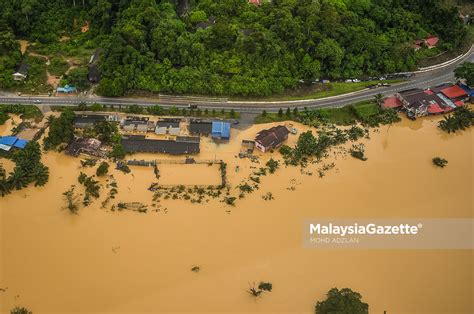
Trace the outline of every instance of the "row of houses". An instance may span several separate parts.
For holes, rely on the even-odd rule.
[[[120,121],[118,116],[116,115],[82,114],[84,115],[76,115],[73,125],[76,129],[92,128],[96,124],[101,121],[110,121],[119,122],[121,128],[124,132],[135,133],[142,133],[153,132],[159,135],[167,135],[178,136],[182,134],[181,126],[182,119],[176,118],[164,118],[157,121],[152,121],[147,117],[128,116]],[[197,119],[192,119],[189,124],[189,133],[193,135],[208,136],[217,139],[229,140],[231,133],[231,126],[229,122],[216,120],[212,121]]]
[[[423,116],[436,114],[447,113],[452,111],[458,107],[464,106],[465,102],[469,101],[473,91],[468,87],[464,85],[456,85],[449,83],[447,83],[426,89],[420,89],[418,88],[401,91],[393,96],[386,99],[383,104],[383,107],[388,108],[400,109],[406,112],[408,117],[412,119]]]

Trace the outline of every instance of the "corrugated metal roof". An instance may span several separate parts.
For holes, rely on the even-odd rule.
[[[221,121],[213,121],[212,124],[212,131],[211,133],[212,137],[219,138],[229,139],[230,137],[230,123]]]

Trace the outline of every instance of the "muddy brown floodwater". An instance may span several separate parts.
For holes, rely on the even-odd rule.
[[[449,135],[436,129],[436,118],[406,121],[372,132],[370,141],[365,139],[367,162],[336,154],[330,158],[337,165],[322,178],[302,174],[299,168],[283,167],[274,174],[262,177],[261,188],[232,207],[216,200],[197,205],[183,200],[162,200],[161,210],[138,213],[130,211],[116,212],[101,208],[101,199],[72,216],[65,210],[61,193],[77,182],[80,167],[79,160],[59,153],[47,153],[42,159],[51,169],[50,181],[45,187],[24,189],[0,199],[0,288],[9,288],[0,294],[0,313],[6,313],[16,305],[26,306],[35,313],[225,313],[313,313],[316,300],[323,300],[331,287],[349,287],[361,293],[370,306],[370,313],[473,313],[473,252],[468,250],[330,250],[303,248],[301,228],[306,218],[473,217],[473,147],[472,130]],[[272,154],[263,155],[260,165],[237,158],[241,139],[252,139],[256,132],[269,125],[259,125],[243,131],[232,130],[233,140],[228,144],[215,144],[206,139],[201,146],[200,159],[224,159],[228,164],[229,181],[234,187],[256,167],[262,165]],[[153,195],[147,189],[156,179],[151,168],[133,167],[131,175],[111,170],[118,184],[117,201],[150,203]],[[251,282],[270,281],[274,290],[255,300],[246,292]],[[448,159],[449,165],[443,169],[433,166],[431,160],[435,155]],[[185,184],[188,176],[203,175],[199,172],[180,172],[181,182]],[[272,191],[274,201],[264,201],[261,196]],[[133,158],[149,160],[158,156],[140,154]],[[190,270],[195,264],[202,269],[198,274]],[[307,170],[316,172],[318,165],[311,165]],[[290,135],[289,144],[294,143],[296,136]],[[300,132],[307,128],[297,125]],[[89,175],[96,169],[86,169]],[[100,182],[105,186],[107,177]]]

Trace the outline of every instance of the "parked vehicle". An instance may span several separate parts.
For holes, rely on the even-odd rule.
[[[197,104],[188,104],[188,108],[191,109],[197,109],[198,108]]]
[[[351,79],[347,79],[346,78],[345,83],[351,83],[354,81]]]
[[[358,79],[353,79],[352,81],[355,83],[362,82]]]
[[[33,103],[37,104],[41,104],[43,102],[41,100],[37,99],[33,101],[35,102]]]
[[[241,122],[239,120],[235,120],[233,123],[235,125],[237,125]]]

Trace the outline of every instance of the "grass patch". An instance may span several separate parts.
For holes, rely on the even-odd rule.
[[[353,83],[337,82],[324,84],[320,83],[310,87],[308,87],[304,90],[296,91],[288,91],[288,95],[277,96],[273,96],[262,98],[257,98],[257,100],[297,100],[318,99],[328,97],[336,96],[349,93],[363,90],[367,88],[367,85],[375,85],[379,83],[383,83],[394,84],[404,82],[406,81],[403,79],[393,79],[395,80],[375,81],[369,81]],[[249,100],[247,99],[239,98],[235,98],[235,100]]]
[[[69,66],[67,62],[61,57],[54,57],[50,59],[50,65],[48,66],[48,70],[50,74],[57,76],[61,76],[62,75],[68,70]]]
[[[350,125],[356,122],[360,122],[368,126],[376,126],[381,123],[385,124],[394,122],[398,120],[398,116],[394,110],[384,110],[380,108],[375,101],[364,101],[342,107],[332,108],[322,108],[311,110],[305,110],[297,113],[291,112],[291,115],[286,114],[280,115],[276,113],[271,113],[261,114],[256,117],[254,121],[256,123],[264,123],[285,121],[289,120],[304,123],[302,124],[313,125],[317,122],[325,122],[340,125]]]
[[[4,105],[0,104],[0,117],[6,117],[8,113],[15,114],[19,115],[21,119],[25,120],[26,119],[33,119],[38,122],[43,118],[43,115],[39,108],[33,105]],[[3,124],[6,120],[1,123],[0,124]]]

